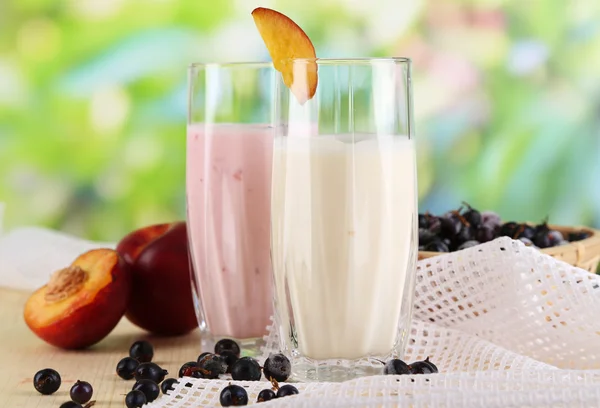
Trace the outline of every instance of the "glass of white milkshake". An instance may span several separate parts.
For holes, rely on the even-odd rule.
[[[384,360],[402,358],[411,320],[417,247],[417,193],[410,60],[403,58],[344,59],[318,59],[318,86],[315,96],[307,101],[298,101],[281,80],[277,93],[276,109],[277,123],[273,151],[271,210],[271,252],[275,285],[275,308],[282,350],[291,359],[295,378],[304,381],[341,381],[358,376],[381,373]],[[294,60],[294,79],[313,67],[316,60]]]

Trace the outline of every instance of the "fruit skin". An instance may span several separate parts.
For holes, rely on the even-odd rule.
[[[266,378],[269,380],[273,379],[279,382],[283,382],[286,381],[291,373],[291,361],[284,355],[279,353],[277,354],[271,354],[265,361],[263,365],[263,372]]]
[[[179,382],[178,381],[177,379],[173,378],[168,378],[161,383],[160,387],[163,394],[167,394],[167,391],[174,390],[174,385]]]
[[[134,324],[150,332],[162,335],[182,335],[198,327],[192,295],[190,262],[188,252],[188,235],[185,221],[176,223],[152,225],[131,232],[120,241],[116,249],[130,267],[133,280],[133,288],[130,301],[125,316]]]
[[[234,384],[226,386],[221,392],[220,395],[220,400],[221,406],[225,407],[230,406],[244,406],[248,404],[248,396],[246,390],[242,387]]]
[[[84,404],[91,400],[93,393],[93,389],[90,383],[83,381],[77,380],[77,382],[71,387],[70,392],[70,396],[73,401],[80,404]]]
[[[259,364],[256,360],[251,357],[242,357],[234,364],[231,370],[231,375],[233,380],[248,381],[259,381],[261,378],[261,369]]]
[[[85,272],[87,277],[81,288],[64,299],[56,301],[48,301],[46,297],[50,292],[48,284],[34,292],[26,303],[24,311],[25,322],[38,337],[55,346],[66,349],[79,349],[88,347],[100,341],[110,333],[123,316],[130,298],[131,280],[131,273],[127,265],[115,250],[107,249],[94,249],[83,254],[74,260],[71,267],[78,267]]]
[[[298,389],[294,386],[290,384],[287,384],[280,387],[277,392],[277,398],[279,398],[297,394],[299,394],[299,393]]]
[[[271,9],[259,7],[251,11],[257,28],[272,58],[275,69],[282,73],[284,82],[296,97],[299,103],[303,104],[315,95],[318,83],[316,56],[314,47],[307,35],[298,25],[285,15]],[[302,61],[293,61],[292,58],[305,59]]]
[[[137,341],[132,344],[130,348],[129,353],[130,357],[135,359],[141,363],[151,362],[154,355],[154,349],[151,343],[147,341],[141,340],[142,341]]]
[[[151,402],[158,398],[160,393],[160,389],[157,383],[151,380],[144,379],[136,382],[132,388],[132,392],[136,390],[141,391],[145,395],[147,402]]]
[[[145,395],[142,391],[136,390],[132,390],[126,395],[125,402],[127,408],[139,408],[146,404],[147,400]]]
[[[50,395],[57,391],[60,387],[61,383],[61,378],[59,373],[55,370],[50,368],[46,368],[37,372],[34,376],[33,382],[35,389],[39,392],[44,395]]]
[[[134,358],[130,357],[125,357],[117,363],[116,371],[117,375],[123,379],[128,380],[134,378],[136,368],[140,365],[139,361]]]
[[[265,402],[277,398],[276,394],[273,390],[269,389],[265,389],[261,391],[260,392],[257,397],[257,402]]]

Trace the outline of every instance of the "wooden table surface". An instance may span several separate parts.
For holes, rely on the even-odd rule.
[[[154,345],[155,351],[154,361],[170,372],[170,376],[176,377],[180,366],[185,362],[196,359],[200,351],[200,336],[197,330],[185,336],[177,337],[153,337],[132,325],[124,317],[111,334],[90,349],[83,351],[66,351],[52,347],[35,336],[25,324],[22,316],[23,306],[30,293],[0,288],[0,408],[40,407],[57,408],[64,402],[69,400],[69,389],[77,379],[88,381],[94,389],[95,408],[125,407],[124,396],[132,387],[134,380],[124,381],[115,374],[116,365],[121,358],[127,356],[130,344],[138,339],[147,339]],[[32,381],[34,374],[42,368],[54,368],[61,374],[62,385],[55,394],[48,396],[41,395],[34,389]]]

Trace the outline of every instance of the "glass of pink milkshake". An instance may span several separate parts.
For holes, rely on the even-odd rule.
[[[240,344],[245,355],[251,355],[258,351],[272,314],[272,277],[270,255],[270,199],[273,135],[273,92],[277,77],[271,63],[232,63],[228,64],[192,64],[189,69],[189,109],[188,113],[186,175],[187,216],[190,252],[194,272],[192,277],[197,314],[205,348],[209,351],[214,342],[222,338],[233,338]]]

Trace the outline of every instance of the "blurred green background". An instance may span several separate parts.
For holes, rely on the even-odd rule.
[[[93,239],[116,240],[131,230],[147,224],[185,218],[185,141],[187,66],[192,61],[268,60],[268,56],[249,13],[257,6],[273,7],[296,20],[312,38],[319,57],[382,56],[407,56],[413,59],[419,166],[420,211],[444,212],[465,200],[477,208],[496,210],[505,219],[538,221],[548,215],[553,223],[568,225],[583,224],[600,228],[600,1],[405,0],[269,1],[216,0],[1,0],[0,5],[0,202],[6,203],[5,226],[43,225]]]

